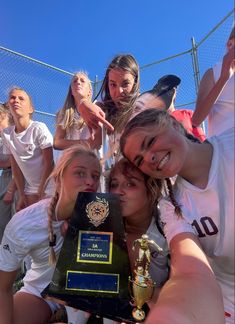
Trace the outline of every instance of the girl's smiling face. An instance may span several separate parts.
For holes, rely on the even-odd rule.
[[[126,140],[124,151],[125,156],[144,173],[152,177],[161,179],[176,176],[174,175],[179,174],[183,167],[187,152],[186,142],[184,136],[176,128],[173,122],[167,126],[157,127],[154,125],[149,125],[145,127],[139,128],[129,134]]]

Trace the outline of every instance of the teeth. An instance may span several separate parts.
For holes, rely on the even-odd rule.
[[[158,166],[158,169],[161,169],[169,159],[169,154],[167,154],[160,162]]]

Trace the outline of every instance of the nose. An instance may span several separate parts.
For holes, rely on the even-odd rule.
[[[123,87],[119,87],[118,90],[119,95],[121,95],[125,92],[124,91]]]
[[[120,185],[118,186],[117,186],[111,190],[112,193],[120,195],[120,196],[125,194],[124,188],[125,187]]]
[[[94,187],[93,186],[95,182],[92,176],[91,175],[89,176],[90,175],[86,176],[85,180],[85,184],[90,187]]]
[[[149,163],[155,163],[156,161],[156,154],[150,151],[146,152],[146,153],[144,157],[144,160]]]

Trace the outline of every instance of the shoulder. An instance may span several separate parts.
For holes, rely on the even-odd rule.
[[[40,201],[16,213],[12,218],[8,224],[6,228],[6,234],[14,238],[19,241],[25,241],[28,235],[30,235],[38,229],[42,227],[47,226],[47,210],[49,206],[50,200],[49,198]]]
[[[200,82],[200,87],[201,85],[203,86],[207,84],[213,84],[215,83],[214,78],[213,68],[209,68],[204,74]]]
[[[47,130],[49,131],[49,130],[46,124],[42,122],[36,121],[32,121],[31,125],[30,126],[31,128],[39,130],[44,130],[42,131]]]
[[[212,136],[212,137],[207,139],[212,145],[215,150],[218,146],[218,148],[220,156],[222,156],[224,160],[226,155],[226,159],[229,159],[232,163],[234,160],[234,146],[235,128],[233,127],[216,136]],[[227,163],[229,163],[228,160]]]
[[[4,137],[5,134],[7,136],[11,134],[14,130],[15,126],[13,125],[11,126],[10,126],[4,129],[3,129],[2,133]]]

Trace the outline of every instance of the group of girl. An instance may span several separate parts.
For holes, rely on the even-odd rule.
[[[167,113],[157,109],[151,109],[138,114],[134,104],[139,94],[139,70],[137,62],[131,55],[121,55],[114,58],[107,70],[101,89],[102,103],[92,103],[92,86],[85,72],[79,72],[73,77],[64,106],[57,116],[57,124],[54,140],[54,147],[65,151],[53,168],[52,143],[48,131],[44,126],[31,120],[33,109],[30,97],[21,89],[13,89],[9,98],[9,106],[14,119],[15,125],[5,131],[3,137],[11,157],[11,163],[20,198],[18,208],[29,207],[18,212],[7,225],[0,248],[0,323],[46,323],[59,305],[54,302],[43,299],[41,293],[51,280],[55,266],[53,257],[57,257],[62,245],[61,224],[71,217],[77,194],[82,191],[97,191],[100,185],[101,167],[96,151],[100,148],[103,139],[109,137],[110,143],[107,158],[110,153],[114,157],[108,179],[108,192],[119,194],[127,237],[127,244],[132,270],[136,256],[131,248],[134,241],[145,233],[164,249],[163,255],[152,255],[150,272],[153,278],[162,288],[159,296],[155,294],[151,311],[145,323],[153,323],[156,319],[161,323],[224,323],[223,303],[219,286],[214,276],[213,270],[222,286],[224,301],[227,314],[227,322],[233,319],[231,288],[231,266],[234,262],[231,255],[231,212],[235,209],[231,204],[232,191],[228,189],[227,180],[232,185],[232,167],[228,168],[231,158],[232,135],[231,131],[222,138],[203,143],[196,143],[187,138],[180,124]],[[37,184],[29,182],[33,179],[21,161],[27,161],[14,153],[12,141],[22,144],[25,138],[35,135],[34,143],[27,143],[27,156],[35,157],[39,178]],[[32,258],[32,263],[24,278],[24,287],[13,296],[12,286],[23,258],[28,255]],[[42,199],[46,194],[44,190],[46,181],[49,174],[51,183],[49,197]],[[164,183],[165,178],[169,194],[169,200],[162,197],[161,190]],[[119,140],[122,153],[127,159],[118,160]],[[179,175],[173,191],[170,178]],[[107,129],[105,137],[101,130],[99,122],[103,122]],[[199,239],[207,255],[212,260],[210,264],[200,246]],[[224,197],[229,200],[229,204],[225,203]],[[219,164],[222,155],[224,162]],[[28,133],[29,128],[36,129]],[[152,179],[163,179],[156,182]],[[171,257],[169,264],[169,252]]]

